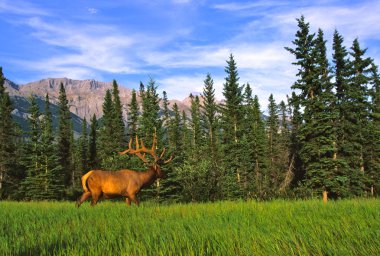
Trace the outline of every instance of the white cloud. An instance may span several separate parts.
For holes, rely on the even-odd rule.
[[[48,57],[21,63],[29,69],[38,71],[49,76],[65,76],[78,79],[89,78],[101,78],[102,72],[117,74],[150,74],[154,77],[159,76],[157,80],[160,90],[166,90],[170,98],[182,99],[193,91],[202,91],[205,74],[198,73],[220,69],[219,73],[213,75],[217,97],[221,100],[224,78],[223,70],[230,52],[235,56],[242,83],[249,82],[265,108],[269,94],[273,93],[278,102],[285,99],[286,94],[290,93],[290,87],[296,78],[296,68],[291,65],[295,58],[283,49],[284,46],[290,46],[297,28],[296,19],[303,13],[314,31],[320,26],[326,33],[326,38],[331,49],[331,33],[336,27],[348,42],[358,35],[360,40],[380,39],[380,3],[368,1],[349,7],[339,5],[339,1],[319,3],[309,6],[304,3],[281,1],[261,1],[233,2],[215,5],[211,8],[229,12],[228,15],[245,15],[244,21],[233,27],[230,38],[222,38],[206,45],[194,34],[197,30],[198,22],[213,22],[209,20],[195,20],[185,26],[178,25],[171,31],[161,34],[156,31],[142,30],[137,33],[128,33],[128,26],[120,27],[113,25],[74,23],[63,19],[49,20],[35,17],[49,14],[25,2],[16,2],[24,5],[15,4],[0,0],[0,11],[34,16],[25,23],[34,31],[32,35],[49,47],[64,49],[63,53]],[[189,4],[191,0],[169,0],[172,4]],[[97,14],[96,8],[87,8],[88,13]],[[375,51],[374,59],[379,60],[380,53]]]
[[[260,7],[277,6],[282,4],[278,2],[268,1],[256,1],[252,2],[232,2],[220,4],[216,4],[212,6],[213,8],[222,10],[227,11],[235,12],[238,11],[242,11]]]
[[[91,73],[91,70],[99,70],[114,73],[134,73],[138,72],[132,60],[128,58],[126,51],[131,49],[135,42],[132,36],[126,36],[120,33],[112,27],[101,25],[92,25],[79,27],[70,24],[60,25],[55,25],[45,22],[39,18],[30,18],[26,24],[35,29],[34,36],[48,45],[62,47],[72,52],[66,53],[51,58],[34,61],[30,66],[35,69],[40,70],[49,70],[54,73],[57,70],[69,70],[69,68],[75,69],[79,68],[88,70],[87,73]],[[87,72],[79,72],[76,74],[84,74]]]
[[[16,0],[9,1],[5,0],[1,0],[3,1],[0,1],[0,13],[9,13],[21,15],[32,15],[47,16],[51,14],[45,10],[41,9],[34,6],[29,2]]]
[[[178,4],[186,4],[191,2],[191,0],[172,0],[173,3]]]
[[[93,8],[88,8],[88,12],[92,14],[95,14],[99,11],[97,9]]]

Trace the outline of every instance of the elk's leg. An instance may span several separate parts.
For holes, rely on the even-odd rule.
[[[101,195],[101,193],[93,193],[92,195],[91,206],[92,206],[96,205],[98,200],[99,200],[99,198]]]
[[[77,200],[76,205],[77,207],[81,207],[79,206],[85,201],[91,196],[91,192],[84,192],[81,197]]]
[[[133,195],[130,195],[130,201],[131,199],[133,203],[134,202],[138,207],[139,205],[139,201],[135,194],[131,194]]]
[[[129,197],[127,195],[126,199],[126,203],[129,207],[131,205],[131,201]]]

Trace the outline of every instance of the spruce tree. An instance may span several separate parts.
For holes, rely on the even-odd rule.
[[[44,199],[61,199],[63,196],[63,192],[64,188],[63,183],[63,179],[62,166],[60,165],[58,156],[56,150],[55,138],[53,128],[53,119],[50,107],[49,97],[46,93],[45,102],[45,106],[44,115],[41,122],[41,151],[43,178],[44,176],[43,185],[43,192]]]
[[[314,39],[315,35],[310,33],[310,25],[305,20],[304,16],[301,16],[301,18],[297,19],[299,29],[298,30],[295,35],[296,39],[292,42],[295,48],[285,47],[285,49],[295,56],[296,62],[291,64],[298,66],[297,81],[293,84],[291,88],[300,90],[299,101],[302,106],[306,106],[308,104],[308,100],[314,97],[315,90],[313,81],[314,63],[313,52],[315,41]]]
[[[183,134],[183,127],[182,123],[181,114],[176,103],[175,102],[172,109],[173,113],[173,116],[170,121],[169,138],[171,151],[175,152],[176,156],[175,161],[178,161],[183,158],[184,147]]]
[[[301,160],[300,151],[302,147],[301,132],[302,119],[302,115],[300,111],[300,106],[299,97],[292,91],[292,95],[289,99],[289,103],[291,115],[290,116],[292,129],[290,135],[290,157],[289,170],[293,173],[294,177],[291,183],[292,188],[299,186],[302,181],[304,180],[305,176],[305,170]]]
[[[92,169],[98,168],[98,156],[97,141],[98,135],[97,137],[98,131],[98,123],[95,114],[94,114],[91,120],[89,138],[89,167]]]
[[[258,184],[256,184],[256,178],[260,175],[256,175],[259,169],[257,165],[260,160],[260,162],[265,158],[261,158],[262,154],[266,154],[260,150],[262,150],[266,147],[266,143],[261,139],[265,138],[265,134],[264,125],[261,118],[261,113],[257,104],[256,106],[256,99],[258,104],[257,98],[253,99],[252,90],[248,82],[245,87],[244,94],[244,122],[243,128],[244,132],[243,136],[244,146],[244,150],[240,153],[243,154],[242,163],[242,170],[243,170],[241,179],[242,179],[244,191],[244,196],[247,198],[257,197],[257,192]],[[260,135],[258,132],[258,122],[260,122],[260,128],[262,128]],[[259,144],[255,142],[260,141]],[[260,157],[257,157],[259,153]]]
[[[214,83],[212,77],[208,72],[204,81],[203,94],[203,103],[201,107],[201,116],[203,127],[205,131],[206,142],[207,148],[203,149],[209,152],[203,156],[207,158],[209,163],[208,171],[208,179],[207,184],[209,184],[209,200],[215,200],[220,198],[220,194],[221,189],[220,182],[221,173],[220,169],[219,148],[219,143],[217,139],[218,121],[218,106],[216,102],[215,93]]]
[[[335,121],[336,133],[336,140],[333,159],[334,158],[337,163],[337,167],[335,171],[336,175],[340,181],[340,186],[341,188],[339,192],[337,190],[336,194],[342,194],[347,196],[349,192],[349,174],[350,170],[349,163],[349,156],[346,151],[350,148],[349,136],[350,130],[350,122],[348,119],[349,114],[348,109],[349,103],[347,95],[349,90],[350,66],[347,49],[343,44],[344,40],[336,29],[333,36],[333,72],[335,80],[333,85],[334,87],[336,100],[334,106],[337,112],[338,116]]]
[[[72,151],[71,138],[72,131],[71,126],[71,120],[68,102],[66,95],[65,89],[63,83],[60,83],[60,88],[58,102],[59,113],[58,128],[58,140],[57,151],[59,159],[60,164],[64,173],[64,186],[73,186],[75,178],[73,174],[73,169],[71,163],[71,149]]]
[[[268,145],[267,150],[268,148],[268,172],[269,176],[267,185],[270,187],[270,191],[272,195],[277,192],[278,189],[283,178],[282,175],[284,170],[280,170],[279,158],[280,154],[283,154],[283,152],[280,153],[280,149],[279,145],[280,141],[279,132],[279,126],[278,107],[274,99],[273,94],[270,94],[269,99],[268,111],[269,115],[266,122],[267,130]]]
[[[78,144],[78,154],[79,158],[78,167],[78,173],[82,175],[88,171],[89,171],[89,143],[88,145],[89,140],[87,130],[87,122],[85,117],[82,122],[82,133],[79,139]]]
[[[164,131],[162,127],[162,121],[160,117],[160,104],[159,106],[161,100],[157,92],[157,87],[156,83],[154,79],[150,78],[146,89],[142,82],[140,85],[140,94],[142,101],[142,111],[139,122],[139,138],[143,140],[146,146],[150,146],[153,140],[153,134],[157,134],[157,146],[160,150],[165,146],[163,142],[164,140]],[[157,181],[152,189],[148,189],[143,193],[149,197],[153,197],[158,200],[161,200],[163,195],[161,193],[167,193],[162,191],[162,185],[160,180]]]
[[[11,115],[13,108],[9,95],[5,90],[4,83],[5,79],[2,71],[2,67],[0,67],[0,198],[4,198],[8,196],[11,191],[7,191],[7,188],[14,176],[15,167],[16,151],[16,147],[15,143],[17,136],[16,127]]]
[[[128,134],[130,138],[134,138],[137,134],[138,128],[139,112],[137,100],[136,92],[133,88],[132,93],[131,101],[128,105]]]
[[[113,123],[114,118],[113,112],[114,108],[113,107],[111,91],[107,89],[105,96],[103,104],[103,110],[102,125],[100,129],[99,142],[99,146],[98,155],[100,160],[99,164],[101,168],[108,169],[118,169],[114,165],[114,156],[117,151],[117,147],[118,141],[114,140],[113,133],[113,128],[114,130]]]
[[[216,153],[216,137],[217,121],[218,107],[216,103],[215,94],[214,83],[212,77],[208,72],[204,81],[203,96],[204,101],[202,107],[201,105],[202,111],[202,117],[206,131],[207,131],[208,143],[211,154],[214,157]]]
[[[371,107],[368,130],[366,138],[366,154],[364,155],[366,166],[366,177],[367,175],[366,184],[367,188],[373,197],[376,193],[378,196],[380,189],[380,78],[378,73],[378,69],[376,65],[372,64],[371,69],[371,82],[372,86],[371,91]]]
[[[355,39],[351,48],[350,54],[352,58],[350,62],[350,77],[349,84],[346,96],[348,97],[347,112],[348,121],[350,126],[347,130],[350,143],[346,145],[345,150],[347,154],[347,161],[351,169],[349,175],[350,180],[349,189],[349,193],[355,195],[361,195],[364,191],[365,166],[364,161],[366,152],[365,147],[367,133],[372,133],[368,129],[369,108],[370,104],[368,100],[369,94],[368,89],[368,85],[370,81],[370,67],[373,61],[369,58],[364,56],[367,49],[363,49],[360,47],[358,39]]]
[[[283,179],[280,186],[279,191],[282,193],[287,191],[291,183],[294,176],[293,171],[290,165],[291,158],[290,153],[290,128],[289,121],[290,115],[288,107],[284,101],[281,101],[279,105],[280,120],[279,135],[279,153],[280,151],[279,160],[279,167],[283,172]]]
[[[115,151],[119,151],[123,150],[126,145],[125,130],[125,128],[123,116],[123,108],[120,99],[118,85],[116,81],[117,80],[113,80],[112,101],[112,117],[113,135],[112,140],[116,141],[115,142]]]
[[[157,132],[158,146],[162,145],[163,132],[162,129],[162,121],[159,116],[160,108],[159,104],[160,100],[159,96],[157,93],[157,87],[155,81],[151,78],[148,83],[146,90],[144,90],[144,87],[140,88],[140,93],[142,96],[142,113],[140,119],[140,138],[144,139],[144,141],[151,142],[153,137],[154,132]]]
[[[342,177],[337,173],[338,167],[338,163],[334,156],[336,149],[336,130],[335,121],[338,116],[335,106],[336,99],[332,89],[331,75],[326,53],[326,42],[324,38],[323,30],[319,30],[315,43],[315,47],[313,53],[315,60],[314,68],[315,72],[314,86],[315,90],[314,97],[310,99],[310,103],[308,107],[309,112],[304,113],[310,116],[310,121],[305,123],[303,133],[305,137],[303,149],[301,151],[301,155],[303,159],[306,170],[307,186],[321,194],[322,190],[326,190],[333,196],[339,194],[341,189],[338,181]]]
[[[203,146],[202,139],[201,121],[200,110],[200,101],[198,96],[194,97],[191,93],[190,95],[191,101],[191,119],[190,124],[192,136],[191,144],[191,157],[195,160],[200,158],[202,154],[200,147],[202,144]]]
[[[40,199],[41,187],[42,162],[41,151],[41,133],[40,122],[39,118],[40,114],[38,105],[34,96],[31,96],[29,100],[30,104],[28,111],[30,115],[28,118],[28,124],[29,128],[28,137],[28,141],[26,145],[25,164],[27,168],[27,175],[24,182],[22,184],[24,188],[25,199],[30,200]]]
[[[226,173],[223,178],[223,185],[225,197],[230,199],[240,197],[242,192],[241,182],[242,162],[240,158],[244,149],[241,138],[242,138],[243,110],[243,98],[242,91],[243,87],[239,85],[238,81],[239,79],[236,63],[232,54],[231,54],[225,68],[226,76],[223,90],[223,94],[225,98],[225,102],[222,108],[222,120],[223,138],[224,168]]]
[[[163,91],[163,96],[162,100],[163,106],[163,117],[162,122],[163,120],[163,126],[168,127],[168,123],[170,115],[169,110],[169,104],[170,104],[168,99],[166,91]]]

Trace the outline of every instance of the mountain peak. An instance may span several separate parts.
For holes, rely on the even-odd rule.
[[[71,112],[80,117],[89,120],[94,114],[99,119],[103,114],[103,109],[102,107],[105,95],[107,90],[112,90],[112,82],[101,82],[94,79],[77,80],[64,77],[62,78],[47,78],[32,82],[19,86],[9,81],[8,90],[11,96],[16,96],[23,97],[27,99],[32,95],[35,95],[43,100],[48,93],[52,104],[58,104],[59,91],[61,82],[64,85]],[[119,84],[119,96],[125,110],[127,105],[130,101],[132,96],[132,90]],[[173,100],[169,100],[169,102],[176,102],[181,111],[183,110],[188,114],[190,106],[188,98],[181,101]],[[124,117],[127,121],[127,111],[124,112]],[[140,97],[137,102],[141,102]]]

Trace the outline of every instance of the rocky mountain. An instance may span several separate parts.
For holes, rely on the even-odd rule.
[[[98,119],[103,115],[102,105],[107,89],[112,89],[112,82],[100,82],[92,79],[84,80],[75,80],[67,78],[47,78],[39,81],[28,83],[24,85],[18,85],[8,80],[5,81],[5,86],[14,102],[15,109],[13,113],[19,123],[22,123],[22,126],[26,125],[28,106],[29,106],[28,99],[31,95],[37,96],[39,104],[43,110],[43,100],[48,92],[50,101],[52,103],[53,115],[58,101],[60,83],[63,83],[69,103],[70,109],[73,115],[74,125],[74,129],[80,131],[80,118],[86,118],[87,122],[95,114]],[[127,119],[127,105],[131,99],[132,89],[131,89],[119,84],[120,99],[124,107],[124,115],[126,121]],[[170,100],[170,107],[176,103],[181,111],[184,111],[188,114],[190,110],[190,102],[189,98],[182,100]],[[142,101],[138,96],[138,102]]]

